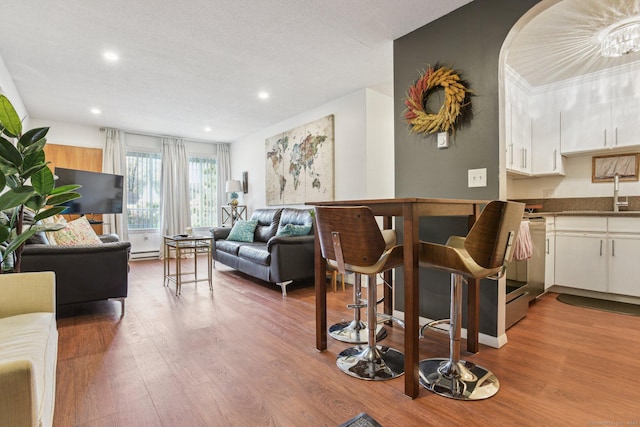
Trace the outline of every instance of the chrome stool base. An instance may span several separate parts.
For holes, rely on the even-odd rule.
[[[368,329],[365,323],[361,321],[359,323],[353,320],[350,322],[343,322],[337,323],[331,326],[328,331],[329,336],[339,341],[354,344],[363,344],[368,342]],[[387,336],[387,330],[381,325],[377,325],[376,330],[376,340],[379,341],[383,339]]]
[[[397,350],[384,346],[380,346],[372,347],[368,345],[363,345],[348,348],[341,352],[337,357],[336,364],[345,373],[353,377],[365,380],[389,380],[400,376],[404,374],[404,355]]]
[[[460,360],[457,364],[446,358],[433,358],[422,360],[419,365],[420,384],[427,389],[442,396],[459,400],[481,400],[491,397],[499,391],[499,381],[493,373],[473,363]]]

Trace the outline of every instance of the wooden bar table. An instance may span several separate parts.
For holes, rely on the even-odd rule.
[[[383,217],[383,228],[391,228],[392,217],[401,217],[404,229],[403,245],[404,249],[404,283],[405,349],[405,394],[412,398],[417,397],[419,390],[419,243],[419,218],[431,216],[468,216],[470,229],[480,212],[480,207],[489,202],[484,200],[441,199],[429,198],[396,198],[390,199],[356,200],[324,202],[310,202],[306,205],[331,206],[367,206],[372,209],[374,215]],[[321,254],[320,245],[316,226],[315,231],[315,286],[316,308],[316,348],[322,352],[327,349],[326,289],[326,263]],[[478,352],[479,320],[479,281],[468,280],[467,351],[474,353]],[[393,305],[392,301],[393,295],[392,290],[385,286],[384,312],[392,315]]]

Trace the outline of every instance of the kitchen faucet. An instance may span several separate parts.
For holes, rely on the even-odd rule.
[[[617,172],[614,176],[614,188],[613,207],[613,211],[615,212],[619,212],[619,208],[622,206],[623,207],[627,207],[628,205],[628,197],[624,197],[624,201],[618,200],[620,199],[619,194],[619,175]]]

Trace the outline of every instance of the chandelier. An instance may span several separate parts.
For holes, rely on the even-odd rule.
[[[605,57],[617,57],[640,51],[640,17],[637,17],[632,20],[626,20],[606,29],[601,35],[600,39],[601,43],[601,55]]]

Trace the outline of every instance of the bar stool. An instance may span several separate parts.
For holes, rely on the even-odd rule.
[[[353,303],[346,306],[353,311],[353,320],[340,322],[330,326],[328,332],[329,336],[340,341],[355,344],[362,344],[368,342],[368,326],[361,319],[361,309],[367,309],[367,300],[362,299],[361,277],[361,273],[355,273],[355,277],[353,289]],[[396,244],[397,239],[395,230],[380,230],[384,239],[386,247],[390,247]],[[376,324],[376,341],[378,342],[387,337],[387,330],[380,324]],[[344,291],[344,275],[333,268],[331,263],[328,263],[328,267],[333,271],[334,277],[338,274],[343,275],[342,283]],[[335,283],[333,286],[335,292]]]
[[[499,389],[499,381],[491,371],[470,362],[460,360],[460,347],[462,310],[462,284],[467,278],[478,279],[488,278],[497,280],[503,275],[507,264],[511,259],[525,205],[521,203],[498,201],[488,203],[466,237],[451,236],[445,245],[420,241],[420,266],[451,273],[451,294],[449,336],[450,344],[450,353],[448,358],[435,358],[422,360],[419,365],[420,383],[429,390],[443,396],[460,400],[479,400],[493,396]]]
[[[318,207],[314,211],[322,255],[331,267],[343,274],[348,271],[367,276],[367,344],[347,348],[338,355],[336,363],[339,368],[348,375],[365,380],[385,380],[395,378],[404,373],[404,356],[400,351],[387,347],[377,346],[376,330],[377,324],[376,289],[376,274],[401,266],[403,262],[403,253],[402,246],[396,244],[395,232],[386,232],[387,242],[369,207]]]

